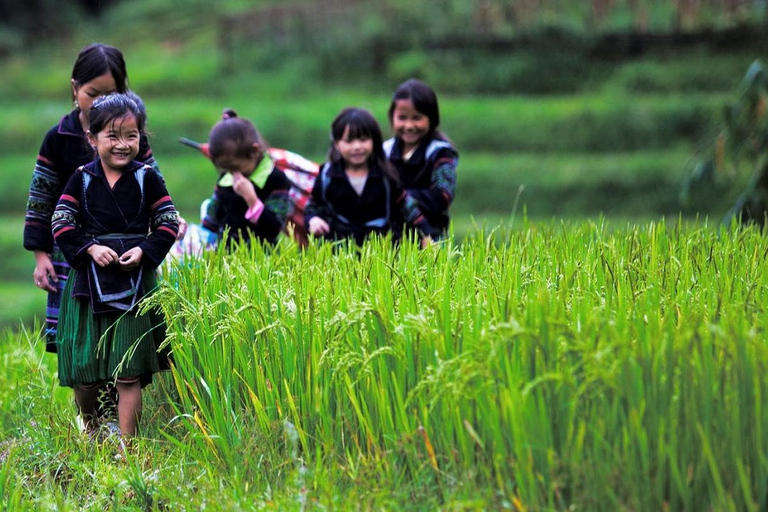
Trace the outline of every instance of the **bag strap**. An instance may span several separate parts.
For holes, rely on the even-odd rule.
[[[146,166],[144,166],[139,169],[135,171],[135,176],[138,182],[142,196],[144,192],[144,180],[146,173]],[[83,176],[83,191],[86,191],[92,179],[92,175],[81,168]],[[85,202],[85,193],[83,197],[83,202]]]
[[[449,142],[437,139],[433,139],[428,146],[425,152],[425,160],[428,161],[434,157],[434,156],[439,150],[454,147]],[[393,137],[383,142],[382,146],[386,157],[388,160],[390,158],[395,142],[395,138]]]
[[[429,144],[425,153],[425,160],[430,161],[439,150],[448,148],[452,148],[451,144],[445,141],[434,139]]]
[[[92,179],[92,175],[84,169],[85,165],[77,169],[80,171],[83,177],[83,184],[82,199],[81,201],[83,210],[88,212],[87,199],[87,191]],[[144,202],[144,181],[148,165],[144,165],[134,172],[135,176],[140,188],[141,196],[141,207],[143,210]]]
[[[391,138],[385,141],[384,141],[382,145],[386,158],[389,159],[394,145],[395,139]]]
[[[326,189],[330,182],[330,178],[328,175],[330,168],[330,162],[326,162],[323,166],[320,172],[321,193],[321,197],[324,203],[326,202]]]

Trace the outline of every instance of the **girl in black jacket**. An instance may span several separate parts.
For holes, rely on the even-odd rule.
[[[409,79],[398,86],[393,95],[388,114],[394,137],[384,142],[385,152],[397,175],[408,195],[416,201],[421,211],[432,225],[440,231],[442,237],[447,234],[450,222],[449,209],[456,193],[458,153],[450,141],[439,129],[440,118],[437,95],[429,85],[417,79]]]
[[[334,120],[331,127],[331,143],[328,162],[324,164],[314,185],[311,198],[306,209],[306,223],[310,234],[336,240],[351,238],[360,246],[367,237],[375,234],[382,235],[394,230],[394,238],[398,237],[403,224],[413,225],[423,240],[427,240],[436,233],[421,213],[414,200],[404,192],[383,153],[381,129],[371,113],[364,109],[350,107],[344,109]]]

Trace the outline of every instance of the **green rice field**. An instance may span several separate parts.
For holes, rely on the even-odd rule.
[[[451,241],[422,250],[408,244],[395,249],[380,240],[359,248],[315,244],[303,252],[284,242],[274,252],[257,247],[220,252],[165,270],[161,292],[153,299],[165,310],[176,367],[146,390],[143,429],[127,459],[114,460],[115,446],[87,443],[74,429],[71,393],[57,386],[54,357],[45,355],[32,329],[0,338],[4,372],[0,372],[0,493],[6,509],[227,510],[764,510],[768,505],[768,413],[762,402],[768,391],[767,322],[768,280],[764,234],[752,228],[727,230],[706,222],[664,221],[619,225],[598,221],[532,223],[522,215],[514,228],[476,229],[460,243]]]

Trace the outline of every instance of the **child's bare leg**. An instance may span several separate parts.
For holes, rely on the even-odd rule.
[[[97,428],[96,420],[96,403],[99,387],[99,383],[79,385],[74,386],[74,391],[75,401],[78,408],[78,412],[82,419],[85,427],[87,431],[93,431]]]
[[[142,411],[142,397],[140,381],[138,377],[134,379],[121,379],[117,381],[116,386],[120,398],[118,402],[118,416],[120,429],[123,436],[135,436]]]

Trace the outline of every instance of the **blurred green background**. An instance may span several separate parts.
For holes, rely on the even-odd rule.
[[[685,205],[679,201],[681,182],[693,154],[710,145],[721,126],[724,106],[735,97],[740,80],[752,61],[766,57],[766,1],[546,0],[412,0],[279,2],[222,0],[214,3],[198,0],[5,0],[0,25],[0,186],[1,326],[28,323],[44,312],[44,294],[32,286],[33,256],[21,248],[24,209],[34,161],[44,132],[71,108],[69,78],[76,53],[89,42],[100,41],[120,47],[125,54],[132,86],[146,101],[153,148],[177,207],[192,223],[198,220],[198,205],[212,190],[215,173],[204,157],[177,142],[180,136],[203,141],[225,106],[254,121],[270,143],[321,162],[326,154],[330,121],[343,106],[355,105],[371,109],[389,135],[386,117],[390,95],[398,83],[414,75],[425,80],[439,92],[442,126],[461,153],[458,192],[452,211],[457,237],[478,225],[494,225],[526,215],[532,219],[603,217],[615,223],[640,222],[661,217],[710,217],[718,223],[741,189],[733,184],[698,189]]]

